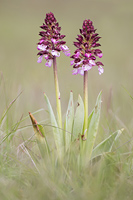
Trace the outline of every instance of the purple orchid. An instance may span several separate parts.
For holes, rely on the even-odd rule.
[[[82,35],[78,35],[77,40],[77,42],[74,42],[74,44],[77,48],[78,49],[74,52],[75,54],[71,56],[71,58],[75,59],[71,61],[71,65],[73,65],[74,71],[73,69],[73,74],[79,74],[84,75],[85,70],[86,71],[89,71],[93,66],[97,66],[98,67],[99,75],[101,75],[104,71],[102,62],[96,62],[96,57],[102,58],[103,55],[101,50],[99,49],[95,49],[100,46],[101,46],[98,42],[101,37],[97,36],[100,34],[95,33],[96,31],[91,20],[84,20],[83,25],[81,30],[80,28],[80,34]]]
[[[70,52],[69,48],[65,45],[66,43],[66,42],[62,40],[65,36],[60,34],[61,28],[60,26],[59,28],[59,24],[55,18],[53,13],[51,12],[47,14],[46,13],[45,24],[43,22],[43,25],[39,27],[43,29],[39,34],[41,37],[41,38],[38,44],[37,48],[39,51],[40,52],[36,55],[39,55],[38,61],[36,62],[41,63],[43,58],[47,59],[46,60],[46,66],[51,67],[53,62],[53,58],[55,57],[59,57],[60,55],[61,50],[66,56],[70,56]]]

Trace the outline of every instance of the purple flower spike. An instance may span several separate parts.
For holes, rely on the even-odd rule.
[[[40,28],[44,30],[39,33],[39,34],[41,37],[41,38],[37,45],[37,50],[38,48],[39,52],[37,55],[39,55],[38,61],[36,62],[41,63],[43,58],[43,56],[46,60],[46,66],[51,67],[51,66],[53,62],[53,58],[55,57],[59,57],[60,55],[61,50],[66,56],[70,56],[70,52],[69,48],[65,45],[66,43],[66,42],[62,40],[65,36],[66,35],[61,35],[60,30],[61,32],[61,27],[59,27],[59,24],[54,16],[55,15],[51,12],[47,14],[46,15],[45,22]]]
[[[71,56],[72,59],[75,59],[71,61],[71,66],[72,64],[74,69],[72,74],[77,75],[75,74],[79,74],[84,75],[84,71],[86,71],[90,70],[93,66],[97,66],[100,76],[104,71],[103,67],[103,63],[101,62],[96,62],[96,57],[102,58],[103,55],[101,50],[95,48],[101,46],[98,42],[101,37],[97,36],[100,35],[96,33],[96,28],[95,30],[91,20],[84,20],[83,25],[81,30],[80,28],[80,35],[77,36],[77,41],[73,43],[76,47],[77,48],[74,55]]]

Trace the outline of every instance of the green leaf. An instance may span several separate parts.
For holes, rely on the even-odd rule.
[[[38,123],[39,130],[42,134],[43,135],[45,140],[44,141],[46,148],[47,153],[50,155],[50,150],[46,137],[43,126],[39,124]]]
[[[74,122],[72,136],[72,140],[74,140],[78,138],[79,136],[80,135],[81,135],[83,130],[84,116],[84,105],[81,97],[79,94],[77,105],[76,111],[74,119]]]
[[[92,117],[94,113],[94,109],[90,114],[88,118],[88,126],[87,131],[89,128]]]
[[[37,141],[40,152],[43,158],[45,154],[46,151],[50,156],[50,151],[46,138],[43,126],[38,124],[36,120],[33,115],[29,112],[30,119],[31,119],[34,131]]]
[[[63,131],[59,128],[58,127],[54,113],[52,107],[48,98],[45,93],[44,96],[47,104],[49,113],[50,115],[51,125],[53,128],[53,132],[55,143],[59,157],[60,159],[63,155],[63,150],[64,142],[63,135]]]
[[[99,124],[100,117],[101,105],[101,96],[102,92],[100,92],[97,98],[96,104],[94,109],[91,114],[89,120],[88,118],[89,124],[88,129],[87,138],[85,146],[85,155],[87,156],[88,160],[86,160],[86,161],[90,160],[93,148],[97,133]]]
[[[92,160],[95,156],[96,157],[106,152],[111,152],[113,146],[115,142],[121,134],[122,133],[124,129],[120,129],[122,130],[118,130],[110,135],[110,136],[96,146],[93,150],[91,158]]]
[[[73,94],[74,93],[70,92],[70,97],[67,110],[66,114],[65,127],[65,143],[66,151],[67,151],[70,145],[71,141],[72,131],[74,116],[74,109],[73,98]]]

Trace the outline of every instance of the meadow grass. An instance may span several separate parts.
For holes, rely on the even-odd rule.
[[[115,144],[114,147],[110,153],[103,153],[102,155],[91,160],[86,168],[81,171],[80,172],[77,163],[77,154],[78,149],[76,142],[70,154],[65,156],[63,163],[56,161],[56,156],[52,158],[54,162],[50,162],[48,154],[46,154],[42,157],[41,151],[39,149],[31,125],[22,125],[23,121],[27,121],[27,116],[24,120],[20,119],[17,123],[13,124],[7,123],[9,114],[13,114],[11,109],[17,101],[17,98],[9,104],[8,108],[5,109],[1,118],[1,126],[0,133],[1,131],[0,158],[0,195],[2,200],[15,199],[13,200],[22,199],[73,199],[89,199],[100,200],[107,199],[111,200],[118,199],[132,199],[133,191],[133,154],[131,145],[132,141],[129,135],[124,138],[124,133]],[[53,145],[53,137],[51,133],[50,127],[46,129],[48,142]],[[41,123],[44,127],[48,125],[48,122]],[[98,136],[104,134],[99,129]],[[102,120],[100,124],[105,123]],[[52,150],[54,152],[54,145]],[[97,138],[97,144],[99,139]]]

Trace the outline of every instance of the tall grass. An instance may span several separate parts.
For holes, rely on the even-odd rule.
[[[8,108],[6,108],[1,117],[1,126],[0,131],[1,135],[0,156],[0,196],[2,200],[15,199],[13,200],[22,199],[67,199],[89,199],[100,200],[107,199],[111,200],[120,199],[132,199],[133,193],[132,186],[133,188],[133,154],[132,149],[129,144],[133,143],[132,142],[130,137],[128,137],[129,141],[125,141],[125,145],[121,139],[116,141],[111,153],[105,153],[91,160],[91,161],[87,167],[79,173],[79,169],[77,163],[78,141],[73,147],[71,154],[66,154],[62,164],[55,160],[55,154],[52,158],[52,163],[49,159],[49,155],[44,153],[44,158],[40,149],[31,126],[22,127],[20,122],[22,119],[15,125],[8,126],[8,129],[4,126],[8,117],[10,110],[9,108],[15,103],[16,97],[15,100],[10,103]],[[30,132],[30,138],[22,140],[17,138],[20,133],[22,137],[26,137],[22,130],[26,130],[26,133]],[[52,141],[52,136],[47,131],[48,141]],[[46,123],[41,126],[46,126],[49,124]],[[50,150],[54,152],[54,147]],[[126,151],[124,150],[126,145]],[[101,129],[99,133],[100,135]]]

